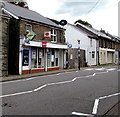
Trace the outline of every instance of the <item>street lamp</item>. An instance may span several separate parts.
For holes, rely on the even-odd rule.
[[[78,41],[78,68],[80,71],[80,40],[76,40]]]

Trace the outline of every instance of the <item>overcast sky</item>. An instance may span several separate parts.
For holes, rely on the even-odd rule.
[[[59,21],[63,19],[67,20],[69,23],[73,24],[76,20],[81,19],[85,21],[88,21],[91,25],[92,23],[93,28],[100,30],[101,28],[107,32],[111,33],[112,34],[117,36],[118,34],[118,4],[119,0],[27,0],[28,5],[30,9],[35,11],[46,17],[55,19]]]

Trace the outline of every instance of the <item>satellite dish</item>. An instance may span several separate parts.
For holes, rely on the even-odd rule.
[[[63,26],[67,24],[67,21],[66,20],[62,20],[58,23]]]

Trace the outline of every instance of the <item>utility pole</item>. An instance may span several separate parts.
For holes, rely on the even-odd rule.
[[[78,68],[80,71],[80,40],[76,40],[78,41]]]

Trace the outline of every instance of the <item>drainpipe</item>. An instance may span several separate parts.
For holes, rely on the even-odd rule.
[[[48,71],[47,65],[48,67],[47,62],[47,56],[48,58],[47,53],[48,55],[48,49],[46,48],[44,48],[44,56],[45,54],[44,58],[45,62],[44,60],[44,67],[45,71]]]

